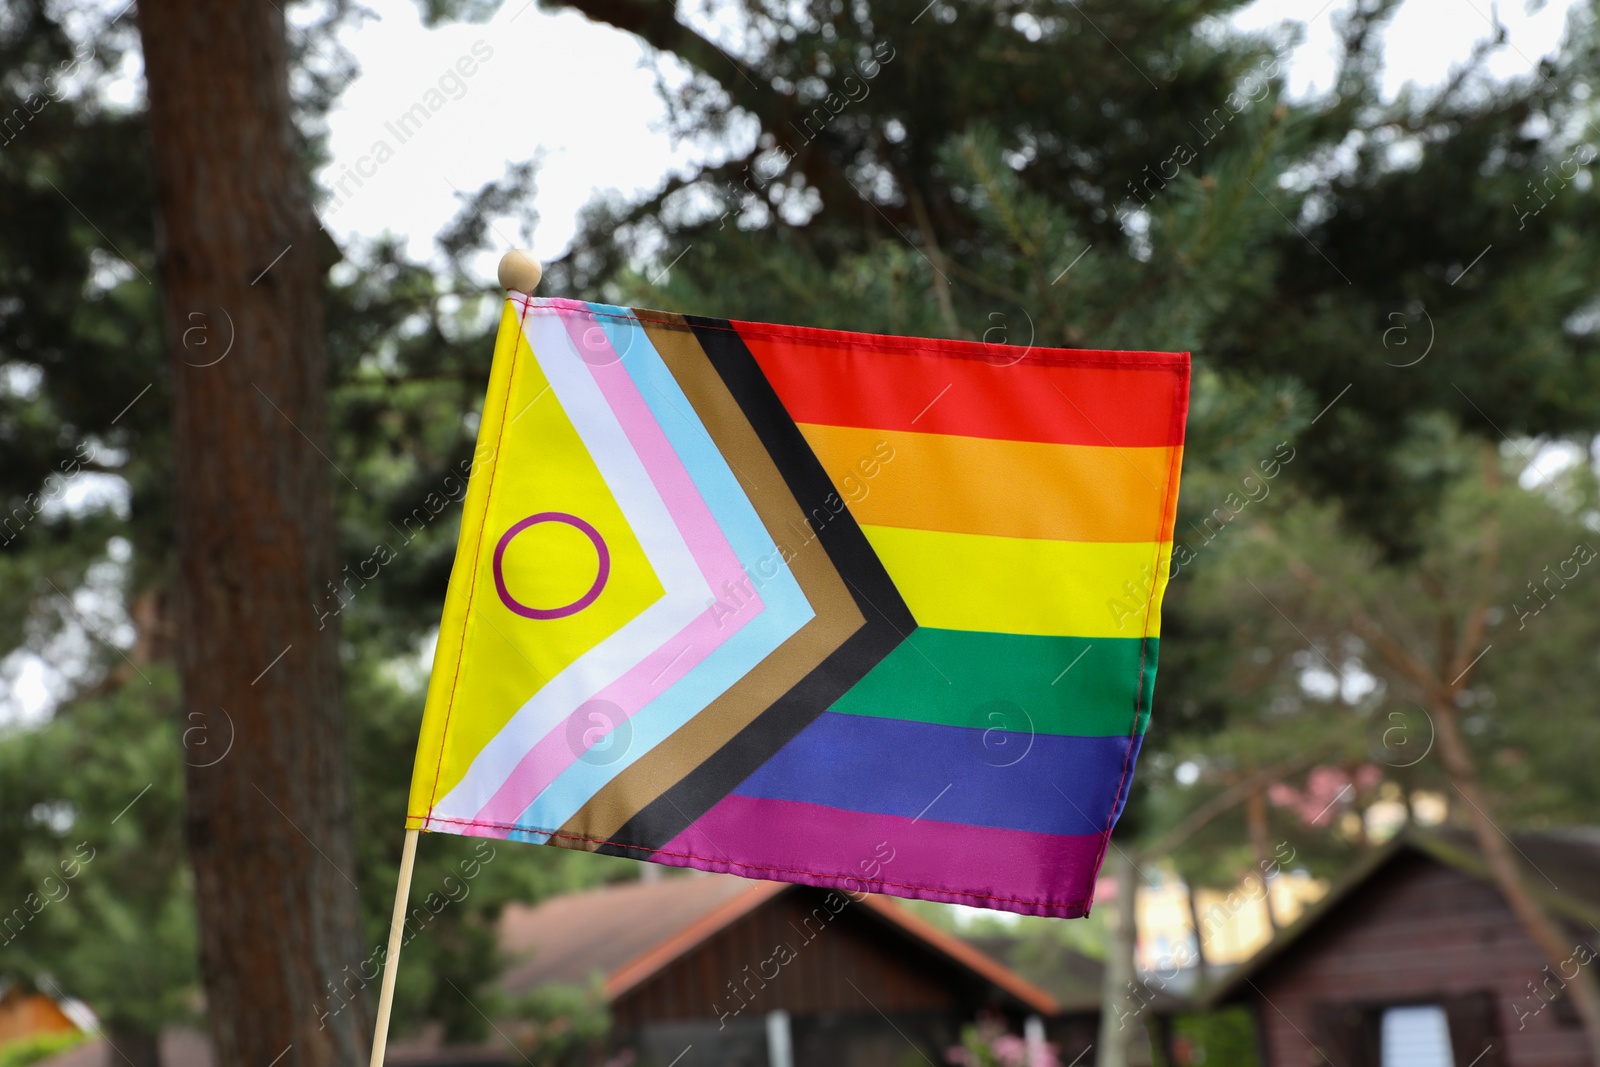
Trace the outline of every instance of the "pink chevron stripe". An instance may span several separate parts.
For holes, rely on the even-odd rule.
[[[1079,917],[1088,914],[1105,836],[1047,834],[856,812],[802,802],[761,799],[729,795],[651,857],[656,862],[754,878],[789,881],[856,892],[876,892],[1046,916]]]
[[[572,731],[586,727],[599,701],[607,717],[616,709],[622,721],[633,716],[766,609],[754,588],[741,590],[745,604],[731,617],[725,609],[718,619],[711,605],[680,632],[578,708],[531,747],[498,790],[475,816],[475,822],[511,827],[529,804],[587,749],[572,742]],[[591,331],[583,325],[594,318],[582,302],[560,300],[561,318],[576,346],[598,357],[588,366],[682,535],[707,582],[714,591],[747,578],[741,564],[691,478],[602,331]],[[495,830],[491,835],[504,837],[509,831]]]

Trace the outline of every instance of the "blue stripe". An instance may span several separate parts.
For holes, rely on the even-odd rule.
[[[1119,795],[1143,739],[1138,737],[1075,737],[1037,733],[1025,749],[1014,732],[1007,732],[1004,745],[984,744],[989,730],[829,712],[811,724],[733,792],[746,797],[805,802],[853,811],[1060,835],[1103,833],[1125,798]]]
[[[591,303],[614,349],[693,481],[738,559],[755,578],[765,609],[672,686],[612,732],[626,749],[609,764],[580,760],[567,768],[528,806],[516,822],[536,831],[511,834],[513,839],[543,842],[548,836],[535,830],[559,828],[609,782],[719,697],[814,617],[815,613],[786,564],[780,566],[774,579],[762,581],[756,565],[772,558],[781,561],[776,544],[682,390],[639,323],[626,309]]]

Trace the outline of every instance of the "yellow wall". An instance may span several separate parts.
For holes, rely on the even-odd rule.
[[[1214,964],[1237,963],[1251,956],[1270,940],[1271,934],[1261,882],[1250,879],[1227,891],[1198,887],[1195,902],[1200,919],[1206,960]],[[1137,901],[1139,933],[1137,964],[1142,971],[1169,970],[1174,964],[1191,967],[1194,925],[1190,915],[1187,886],[1174,878],[1162,885],[1141,887]],[[1326,883],[1299,872],[1283,874],[1269,881],[1274,913],[1281,927],[1289,924],[1327,891]]]

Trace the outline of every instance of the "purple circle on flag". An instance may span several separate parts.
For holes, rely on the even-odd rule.
[[[573,615],[591,605],[599,596],[609,576],[610,566],[609,551],[601,535],[591,524],[576,516],[559,512],[542,512],[527,517],[510,527],[502,536],[497,544],[493,558],[493,572],[497,591],[503,603],[512,611],[522,617],[539,620],[557,619]],[[503,558],[510,541],[525,529],[546,522],[559,522],[576,528],[588,537],[596,550],[598,561],[597,574],[589,590],[582,596],[568,605],[548,609],[532,608],[518,602],[510,593],[506,585],[503,572]]]

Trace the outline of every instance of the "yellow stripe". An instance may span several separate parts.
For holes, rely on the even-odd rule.
[[[972,534],[1071,541],[1152,542],[1169,538],[1167,496],[1174,489],[1181,448],[1159,447],[1129,448],[1044,443],[802,423],[800,429],[859,523]]]
[[[1011,538],[863,525],[864,532],[920,625],[945,629],[1059,636],[1134,638],[1159,635],[1159,610],[1169,568],[1171,542],[1082,542]]]
[[[408,826],[416,827],[431,805],[458,784],[479,752],[523,704],[546,683],[665,594],[659,579],[589,452],[551,388],[524,335],[515,307],[508,302],[498,336],[473,464],[463,505],[462,530],[448,588],[420,736],[408,809]],[[589,608],[565,618],[535,620],[516,614],[499,598],[491,562],[498,540],[516,522],[543,511],[567,512],[589,521],[606,541],[612,563],[603,591]],[[558,525],[540,524],[520,534],[506,550],[502,570],[508,589],[521,603],[544,607],[568,603],[582,595],[595,576],[596,552],[586,536]]]

